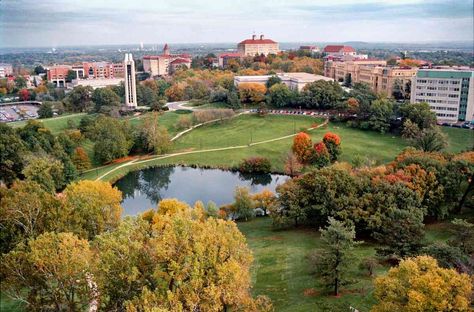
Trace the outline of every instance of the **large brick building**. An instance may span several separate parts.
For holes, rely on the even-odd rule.
[[[276,54],[280,52],[278,43],[270,39],[265,39],[263,34],[257,40],[256,35],[253,35],[251,39],[247,39],[240,42],[237,47],[238,53],[243,56],[249,56],[262,55],[262,54],[266,56],[270,54]]]
[[[171,54],[170,52],[169,45],[165,44],[162,55],[147,55],[143,57],[143,65],[144,71],[150,73],[151,76],[166,76],[171,74],[179,68],[182,67],[191,68],[191,56],[187,54]]]
[[[75,72],[76,79],[80,80],[87,79],[119,79],[124,77],[124,67],[122,63],[96,62],[83,62],[82,64],[68,65],[56,65],[46,68],[48,81],[59,87],[65,87],[69,71]]]

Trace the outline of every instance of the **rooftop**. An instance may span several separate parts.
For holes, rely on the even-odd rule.
[[[355,49],[350,46],[340,45],[328,45],[324,48],[323,52],[330,53],[346,52],[355,52]]]

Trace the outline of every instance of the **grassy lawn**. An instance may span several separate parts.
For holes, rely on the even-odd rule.
[[[447,151],[456,153],[459,152],[464,151],[470,148],[472,149],[474,145],[474,131],[472,130],[457,128],[445,127],[441,127],[442,131],[447,135],[449,139],[449,143]]]
[[[253,291],[254,295],[267,295],[272,301],[276,311],[349,311],[349,307],[353,306],[361,311],[368,311],[375,301],[372,295],[373,289],[370,277],[358,272],[358,262],[364,258],[376,254],[373,246],[365,243],[357,247],[354,253],[354,264],[351,276],[356,282],[349,287],[343,289],[339,298],[326,294],[324,287],[317,279],[308,261],[308,254],[313,250],[319,247],[321,243],[318,232],[312,229],[272,230],[271,218],[258,218],[249,222],[243,223],[238,223],[238,227],[245,235],[248,243],[254,254],[254,264],[252,269]]]
[[[322,119],[313,118],[308,116],[287,116],[269,115],[263,118],[253,115],[243,115],[221,123],[216,123],[198,128],[180,138],[174,145],[174,151],[215,148],[242,145],[246,145],[252,142],[257,142],[279,137],[293,134],[303,128],[309,128],[314,123],[323,123]]]
[[[270,115],[263,118],[253,115],[243,115],[232,120],[197,128],[175,141],[172,152],[195,151],[203,149],[219,148],[233,146],[245,146],[252,142],[257,142],[292,134],[302,128],[308,128],[314,123],[322,123],[321,119],[304,116],[282,116]],[[136,170],[148,166],[171,164],[195,165],[221,167],[233,167],[238,165],[244,157],[261,156],[269,158],[272,163],[274,171],[283,172],[285,155],[291,150],[292,138],[281,140],[238,149],[182,155],[163,159],[157,159],[133,166],[122,168],[105,177],[105,180],[113,180],[124,175],[131,170]],[[339,134],[342,140],[342,150],[341,161],[351,162],[356,158],[378,164],[389,162],[408,145],[401,137],[387,134],[350,128],[341,123],[331,123],[324,127],[310,132],[313,142],[320,141],[328,130]],[[469,136],[473,133],[468,130],[453,128],[448,128],[448,134],[450,141],[449,151],[458,151],[468,148],[470,143]],[[177,131],[173,127],[180,114],[170,112],[163,115],[160,119],[170,132]],[[113,168],[120,165],[115,163],[109,167],[101,168],[83,175],[82,179],[93,179]]]
[[[175,126],[180,116],[187,115],[185,114],[181,114],[173,112],[167,112],[159,116],[159,124],[165,127],[168,131],[170,135],[170,136],[174,136],[175,134],[179,132],[179,131]],[[141,124],[142,120],[145,116],[146,114],[137,117],[133,117],[129,119],[131,125],[137,125]]]
[[[358,266],[361,260],[367,257],[375,255],[376,244],[365,242],[355,248],[352,268],[350,277],[355,283],[343,289],[339,298],[327,294],[323,286],[314,274],[308,259],[308,254],[315,249],[320,247],[321,243],[319,233],[315,229],[305,228],[285,230],[273,230],[270,218],[258,218],[251,221],[238,223],[238,227],[247,238],[247,242],[254,255],[254,262],[252,270],[253,294],[258,295],[265,295],[271,298],[276,311],[349,311],[350,305],[362,311],[369,311],[371,306],[376,302],[373,296],[373,288],[372,279],[359,270]],[[450,223],[446,222],[431,224],[425,227],[426,233],[425,240],[427,244],[436,241],[446,241],[450,236],[448,229]],[[384,266],[377,268],[377,275],[385,274],[389,267]]]
[[[67,124],[70,119],[76,124],[74,125],[79,125],[80,120],[87,114],[85,113],[78,113],[76,114],[64,115],[56,117],[43,119],[37,119],[44,124],[46,128],[50,129],[53,134],[57,134],[69,128]],[[16,122],[8,123],[15,128],[21,127],[25,126],[27,121],[20,121]]]

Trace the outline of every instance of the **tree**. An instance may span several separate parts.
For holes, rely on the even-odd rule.
[[[269,89],[268,102],[273,106],[277,107],[281,107],[290,106],[296,97],[294,93],[285,85],[287,84],[280,83],[272,85]]]
[[[462,251],[459,247],[449,245],[446,243],[440,243],[438,242],[423,248],[422,253],[423,254],[430,256],[436,259],[440,267],[448,269],[454,269],[459,272],[464,273],[472,274],[473,266],[472,262],[470,264],[469,256]]]
[[[307,84],[303,89],[301,93],[301,98],[302,102],[307,108],[326,109],[330,109],[335,108],[340,100],[342,100],[343,90],[337,82],[330,82],[322,80],[320,80]]]
[[[233,211],[235,212],[236,218],[247,221],[255,216],[255,212],[253,208],[254,204],[253,203],[252,198],[249,193],[249,189],[245,187],[241,187],[237,186],[235,190],[234,195]]]
[[[95,142],[93,150],[95,159],[100,163],[107,163],[117,158],[127,156],[133,144],[132,132],[128,124],[124,121],[108,117],[99,117],[96,121],[91,131],[90,136]]]
[[[437,126],[433,128],[428,128],[421,131],[421,133],[411,140],[410,139],[410,144],[416,148],[426,152],[437,152],[441,151],[448,146],[448,140],[447,135],[442,132]]]
[[[452,222],[452,231],[454,238],[450,241],[450,245],[459,247],[464,253],[469,255],[474,253],[474,224],[462,219],[454,219]]]
[[[355,227],[352,225],[347,225],[340,221],[338,221],[333,218],[328,218],[328,226],[324,229],[320,230],[321,234],[322,248],[317,254],[316,259],[316,269],[319,275],[322,277],[325,284],[328,288],[332,288],[334,296],[339,296],[340,287],[343,286],[350,281],[347,279],[348,269],[352,263],[353,257],[351,252],[353,248],[358,242],[355,241]]]
[[[238,87],[240,99],[242,103],[258,103],[262,102],[265,98],[266,88],[264,85],[257,83],[241,83]]]
[[[90,293],[88,283],[91,278],[88,274],[93,256],[87,240],[79,239],[71,233],[45,233],[29,241],[27,246],[21,244],[13,251],[2,257],[1,272],[5,278],[2,282],[2,289],[10,296],[26,303],[28,310],[44,311],[48,310],[63,311],[77,311],[85,309],[89,303]]]
[[[147,115],[143,120],[143,122],[139,128],[140,137],[142,138],[143,144],[145,151],[153,152],[157,154],[162,154],[167,152],[171,146],[171,142],[166,128],[159,126],[159,113],[155,112]]]
[[[97,112],[101,112],[103,107],[110,108],[115,107],[119,107],[120,105],[120,97],[114,92],[109,88],[98,88],[93,91],[91,99],[95,104],[95,109]]]
[[[344,78],[344,86],[347,87],[351,87],[352,85],[352,77],[350,73],[347,73]]]
[[[26,88],[27,84],[26,86],[26,80],[23,76],[19,75],[15,78],[14,82],[15,80],[15,85],[17,89],[21,89]]]
[[[0,222],[2,225],[0,231],[2,239],[1,252],[8,252],[18,243],[25,242],[29,239],[33,238],[46,231],[51,231],[57,228],[59,216],[57,212],[61,212],[59,202],[51,193],[47,192],[38,184],[32,181],[15,181],[8,190],[0,188]]]
[[[408,139],[408,140],[416,138],[420,133],[420,130],[417,124],[412,122],[410,119],[406,119],[403,124],[402,129],[402,136],[404,139]]]
[[[18,134],[17,134],[13,128],[4,123],[0,123],[0,181],[9,185],[17,178],[21,177],[24,164],[25,154],[27,150],[25,145]]]
[[[91,96],[93,92],[92,87],[88,86],[87,87],[81,86],[76,86],[73,90],[68,93],[65,99],[65,102],[71,111],[78,112],[84,112],[90,110],[92,107],[92,101]]]
[[[217,311],[242,310],[251,312],[255,311],[270,311],[268,301],[262,298],[252,299],[249,289],[251,284],[249,268],[252,262],[252,257],[244,238],[234,222],[213,218],[206,218],[202,211],[198,212],[183,203],[175,202],[179,206],[185,205],[186,209],[170,209],[175,213],[157,214],[152,211],[145,218],[152,226],[138,227],[138,233],[123,231],[119,228],[119,238],[114,232],[105,234],[111,238],[107,248],[107,257],[110,261],[104,262],[106,270],[100,270],[100,280],[105,279],[110,287],[101,289],[114,289],[114,293],[123,294],[127,296],[134,295],[137,288],[142,289],[140,293],[128,302],[127,307],[129,311],[146,311],[150,309],[168,311]],[[124,248],[132,241],[130,248]],[[107,297],[112,293],[106,290]],[[143,227],[148,231],[143,234]],[[129,287],[135,284],[139,287]]]
[[[378,277],[375,281],[375,289],[374,296],[380,301],[372,308],[371,312],[398,311],[402,312],[417,311],[469,311],[470,299],[472,291],[472,279],[466,274],[460,274],[452,269],[444,269],[439,267],[435,259],[428,256],[419,256],[419,257],[402,260],[398,266],[390,269],[386,276]]]
[[[34,70],[35,75],[37,75],[41,74],[46,73],[46,71],[43,66],[39,65],[35,67]]]
[[[231,91],[228,95],[227,100],[227,104],[233,109],[237,109],[241,108],[241,103],[238,96],[237,92],[233,91]]]
[[[69,224],[68,230],[72,231],[82,237],[92,239],[100,233],[114,229],[120,222],[122,210],[120,203],[122,199],[121,192],[107,182],[84,180],[78,182],[74,182],[67,186],[63,193],[64,195],[64,208],[67,212]]]
[[[435,127],[437,120],[436,115],[431,109],[428,103],[423,102],[421,103],[405,103],[400,106],[398,110],[401,117],[404,121],[409,120],[417,125],[420,130]]]
[[[91,163],[89,157],[85,151],[84,148],[80,147],[76,147],[72,156],[71,159],[73,163],[78,171],[83,171],[91,168]]]
[[[376,131],[383,133],[387,132],[390,128],[390,122],[393,116],[393,105],[391,101],[387,99],[377,99],[371,103],[369,111],[369,115],[368,122],[370,128]]]
[[[29,93],[28,89],[21,89],[18,93],[18,95],[21,101],[26,101],[30,100],[30,91]]]
[[[397,78],[396,78],[393,83],[392,90],[392,96],[397,100],[402,100],[406,98],[404,86],[403,81]]]
[[[57,190],[62,189],[65,183],[64,170],[64,165],[59,160],[49,157],[29,157],[27,164],[22,172],[25,177],[27,181],[33,181],[37,183],[46,190],[51,193],[53,193]]]
[[[293,176],[297,175],[300,173],[303,166],[299,161],[297,157],[294,153],[290,152],[286,155],[285,162],[285,167],[284,169],[286,174]]]
[[[292,150],[294,154],[298,159],[301,163],[307,163],[310,161],[312,154],[312,144],[310,136],[307,133],[301,132],[294,137],[293,143]]]
[[[53,108],[51,103],[49,102],[44,102],[40,107],[38,110],[38,115],[40,119],[53,117]]]
[[[340,144],[341,146],[341,141],[340,137],[336,134],[335,133],[327,132],[324,136],[322,141],[327,149],[328,153],[329,153],[330,159],[331,162],[335,162],[339,157],[341,153],[341,149]]]
[[[319,142],[315,144],[314,145],[314,151],[311,157],[311,163],[319,168],[325,167],[326,166],[330,164],[330,155],[326,146],[324,142]]]
[[[266,84],[266,88],[269,89],[274,85],[279,84],[281,84],[282,80],[278,76],[274,75],[267,80]]]
[[[274,193],[267,189],[264,189],[262,192],[255,194],[251,197],[254,202],[256,208],[261,208],[265,217],[267,215],[267,211],[274,209],[273,208],[276,204],[276,197]]]

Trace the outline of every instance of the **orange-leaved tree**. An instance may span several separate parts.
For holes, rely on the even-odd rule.
[[[328,150],[330,157],[331,162],[332,162],[336,161],[341,153],[341,149],[340,147],[341,141],[340,137],[336,134],[334,133],[328,132],[324,135],[323,140],[323,142],[326,146]]]
[[[307,163],[311,160],[312,152],[312,142],[310,137],[307,133],[303,132],[300,132],[294,137],[292,149],[293,152],[301,163]]]

